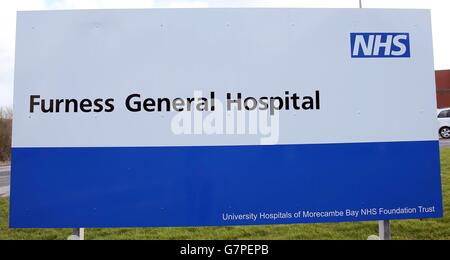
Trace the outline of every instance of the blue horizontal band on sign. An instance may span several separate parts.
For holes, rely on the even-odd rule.
[[[253,146],[197,147],[108,148],[13,148],[10,226],[14,228],[131,227],[207,226],[306,223],[335,222],[424,218],[437,218],[443,216],[440,174],[439,145],[437,141],[413,142]],[[382,210],[380,208],[392,210],[396,214],[378,215],[341,216],[330,212],[335,211],[370,209]],[[403,212],[397,210],[420,207],[435,208],[430,212]],[[295,218],[296,212],[315,213]],[[251,219],[251,213],[258,216],[257,220]],[[240,217],[233,220],[228,217]]]

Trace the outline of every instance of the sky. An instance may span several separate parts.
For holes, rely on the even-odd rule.
[[[148,8],[203,8],[212,7],[216,8],[221,7],[303,7],[307,8],[311,7],[324,8],[359,8],[359,0],[0,0],[0,107],[5,106],[12,106],[13,100],[14,65],[15,27],[16,10],[44,10],[77,9]],[[431,9],[432,13],[433,33],[435,64],[435,69],[450,69],[450,32],[449,28],[450,22],[450,1],[446,0],[362,0],[364,8],[420,8]]]

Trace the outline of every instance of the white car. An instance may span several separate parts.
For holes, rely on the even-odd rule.
[[[439,131],[440,136],[445,139],[450,139],[450,108],[447,108],[443,109],[439,109],[438,111]]]

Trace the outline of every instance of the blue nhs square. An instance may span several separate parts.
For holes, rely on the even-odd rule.
[[[351,33],[350,37],[351,39],[351,57],[354,58],[411,58],[410,43],[410,37],[409,33]]]

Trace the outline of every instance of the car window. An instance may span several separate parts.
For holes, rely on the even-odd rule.
[[[439,118],[450,118],[450,110],[445,110],[441,112],[440,113],[438,117]]]

